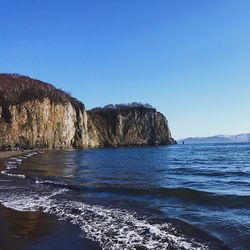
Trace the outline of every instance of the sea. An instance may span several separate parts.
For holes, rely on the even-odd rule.
[[[74,150],[53,150],[29,152],[21,156],[6,160],[0,175],[0,203],[6,207],[20,211],[38,211],[55,216],[60,220],[70,223],[81,230],[82,236],[98,243],[101,249],[121,250],[146,249],[201,249],[250,249],[250,143],[239,143],[237,144],[192,144],[150,147],[137,147],[109,148]]]

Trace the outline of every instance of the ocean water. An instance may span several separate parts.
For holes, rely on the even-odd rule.
[[[78,150],[36,152],[7,160],[0,176],[0,203],[7,207],[21,211],[41,211],[45,213],[56,215],[58,219],[67,221],[79,227],[83,233],[82,237],[86,237],[98,243],[102,249],[238,249],[249,249],[250,243],[250,144],[217,144],[177,145],[161,147],[146,147],[94,149]]]

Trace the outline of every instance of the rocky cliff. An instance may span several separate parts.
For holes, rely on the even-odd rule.
[[[176,143],[171,136],[167,121],[164,115],[151,108],[139,107],[125,108],[127,107],[119,109],[95,110],[87,112],[88,116],[88,135],[92,146],[100,145],[102,146],[147,145],[164,145]]]
[[[23,76],[12,74],[0,74],[0,147],[4,147],[8,146],[15,147],[19,146],[24,147],[55,148],[60,147],[65,148],[111,146],[136,145],[153,145],[160,144],[164,145],[174,143],[169,130],[166,118],[160,113],[151,108],[145,108],[141,107],[86,111],[84,105],[77,100],[61,90],[56,88],[49,84]]]

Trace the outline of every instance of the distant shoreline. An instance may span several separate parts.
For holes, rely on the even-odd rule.
[[[192,144],[211,143],[249,143],[250,141],[250,133],[241,133],[243,134],[231,135],[217,135],[205,137],[190,137],[177,140],[177,143],[181,145],[183,141],[186,144]]]

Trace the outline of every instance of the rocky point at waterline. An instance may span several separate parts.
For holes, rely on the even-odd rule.
[[[126,106],[106,109],[94,109],[86,112],[84,104],[63,91],[50,84],[24,76],[16,74],[0,74],[0,147],[23,147],[28,148],[32,147],[41,148],[80,148],[89,147],[112,146],[147,145],[165,145],[174,144],[175,142],[170,133],[167,120],[164,115],[152,108],[147,106],[130,107]]]

